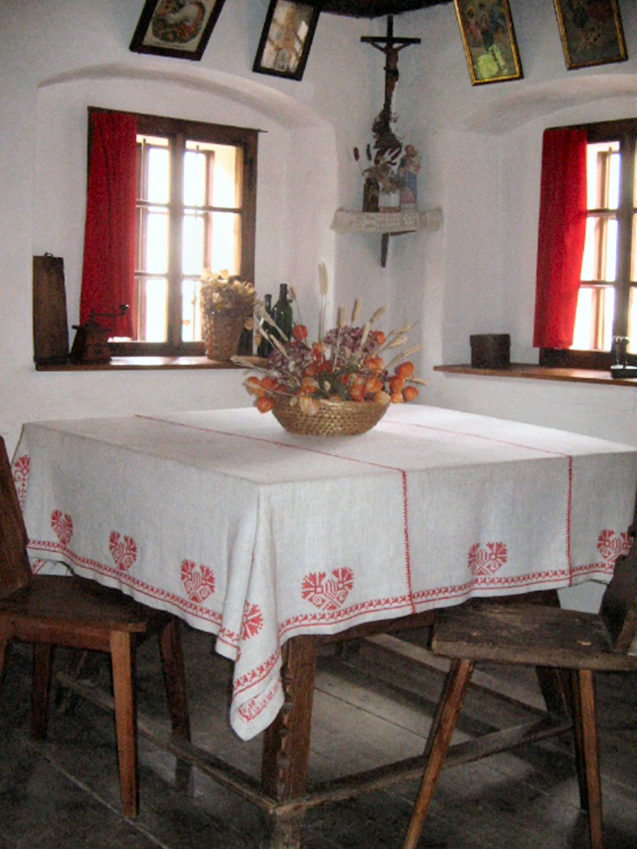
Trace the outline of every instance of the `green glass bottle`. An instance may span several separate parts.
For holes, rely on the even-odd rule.
[[[243,328],[240,336],[238,348],[238,354],[244,356],[251,356],[253,353],[253,330],[251,325],[248,323]]]
[[[262,336],[258,347],[257,352],[259,357],[267,358],[272,350],[272,344]],[[267,293],[264,297],[265,311],[269,316],[272,316],[272,295]],[[272,334],[272,326],[262,318],[260,323],[260,327],[264,328],[268,334]]]
[[[284,283],[280,283],[279,297],[273,308],[272,315],[274,321],[288,341],[291,337],[293,320],[292,303],[288,295],[288,286]]]

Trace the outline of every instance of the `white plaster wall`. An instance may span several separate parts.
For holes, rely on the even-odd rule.
[[[542,131],[548,126],[635,116],[637,107],[637,11],[633,2],[620,2],[629,57],[629,61],[573,71],[566,71],[552,0],[510,0],[524,75],[523,80],[471,87],[451,5],[411,14],[415,30],[424,26],[429,34],[426,63],[420,63],[415,51],[407,51],[402,66],[415,105],[416,91],[421,91],[421,131],[426,164],[422,188],[426,205],[443,207],[445,228],[440,233],[422,235],[419,283],[424,290],[422,374],[430,381],[425,400],[439,405],[554,426],[637,444],[636,390],[629,388],[448,375],[431,371],[434,364],[470,361],[469,334],[484,332],[511,333],[513,361],[538,362],[532,344]]]
[[[556,123],[633,115],[636,89],[635,61],[566,72],[551,0],[511,0],[525,79],[488,86],[471,87],[452,3],[397,17],[396,34],[421,37],[423,43],[400,52],[400,79],[394,100],[398,133],[421,150],[420,205],[443,207],[443,229],[390,239],[388,268],[380,269],[378,236],[336,235],[328,228],[335,207],[358,208],[362,184],[350,151],[370,140],[370,123],[383,104],[383,58],[376,50],[360,43],[360,34],[382,33],[386,23],[322,15],[302,83],[253,74],[250,70],[268,1],[227,0],[201,63],[133,54],[127,49],[142,3],[59,0],[56,4],[32,1],[0,5],[1,116],[2,255],[0,361],[0,429],[12,442],[22,420],[43,415],[95,414],[136,409],[141,404],[190,406],[209,396],[210,405],[245,403],[238,373],[179,373],[163,392],[164,377],[135,374],[122,379],[99,373],[88,376],[34,373],[31,358],[31,255],[47,251],[65,257],[69,324],[77,320],[84,207],[86,105],[95,104],[261,127],[256,285],[263,294],[285,279],[297,286],[306,320],[316,305],[316,265],[325,260],[333,286],[331,305],[349,304],[360,295],[368,312],[387,302],[389,325],[415,320],[424,347],[420,370],[430,382],[424,401],[635,440],[635,393],[629,389],[444,376],[432,371],[433,364],[468,360],[470,332],[511,332],[513,359],[528,361],[536,357],[531,345],[541,132]],[[621,3],[629,55],[637,50],[637,17],[631,4]]]
[[[326,261],[334,280],[335,234],[328,228],[337,202],[338,160],[333,97],[351,55],[364,54],[358,43],[360,24],[327,17],[316,38],[318,62],[314,78],[332,82],[329,88],[318,87],[309,72],[300,84],[250,72],[267,7],[267,0],[231,0],[224,9],[201,63],[131,53],[127,48],[143,3],[60,0],[54,4],[30,0],[22,4],[0,4],[0,68],[4,82],[0,95],[0,157],[1,235],[2,276],[0,280],[0,431],[12,450],[22,421],[41,418],[122,414],[172,408],[239,406],[250,402],[241,385],[243,375],[237,370],[127,373],[38,373],[33,369],[31,325],[31,256],[47,252],[64,258],[69,328],[78,320],[85,206],[86,144],[86,106],[92,105],[253,127],[263,130],[259,144],[256,285],[259,292],[276,291],[280,281],[294,282],[306,315],[313,313],[316,303],[316,271],[319,261]],[[352,113],[360,101],[360,87],[339,93],[341,108]],[[334,55],[333,44],[343,44]]]

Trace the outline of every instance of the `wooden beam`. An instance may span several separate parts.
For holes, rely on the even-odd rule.
[[[138,712],[137,723],[138,733],[159,747],[172,754],[177,758],[194,766],[214,780],[263,810],[269,812],[276,806],[276,801],[264,793],[258,780],[209,752],[180,737],[175,737],[160,723],[145,714]],[[56,674],[56,681],[88,701],[105,710],[114,711],[113,697],[100,687],[83,682],[69,674],[61,671]]]
[[[209,752],[181,738],[174,737],[161,724],[140,712],[138,716],[138,733],[181,760],[192,765],[214,780],[262,810],[275,819],[285,820],[295,814],[324,803],[340,801],[388,787],[401,782],[419,777],[422,773],[424,758],[420,755],[313,785],[304,793],[278,801],[264,791],[259,781]],[[451,746],[443,768],[452,768],[530,742],[534,742],[571,731],[571,721],[544,716],[540,719],[483,735]],[[113,710],[113,698],[101,688],[86,684],[63,672],[58,672],[56,678],[60,683],[103,709]]]
[[[276,813],[281,814],[293,809],[314,807],[321,804],[345,800],[366,793],[389,787],[397,783],[420,777],[424,768],[423,757],[419,755],[375,768],[314,785],[305,797],[290,800],[277,806]],[[507,750],[528,742],[534,742],[571,731],[571,722],[556,721],[548,716],[538,720],[491,733],[451,746],[442,768],[453,768]]]
[[[412,11],[432,6],[448,3],[452,0],[324,0],[322,11],[345,16],[362,17],[372,18]]]
[[[365,638],[365,642],[389,654],[396,656],[434,672],[446,674],[451,663],[445,658],[435,655],[426,648],[387,634],[381,634]],[[539,690],[535,692],[527,688],[508,681],[503,681],[476,669],[473,674],[472,681],[472,686],[541,714],[546,714],[546,705]]]

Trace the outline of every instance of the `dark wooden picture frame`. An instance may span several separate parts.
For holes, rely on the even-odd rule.
[[[483,0],[477,4],[474,0],[454,0],[454,4],[467,62],[472,85],[477,85],[519,79],[523,76],[508,0]]]
[[[628,58],[626,48],[620,12],[617,0],[596,0],[594,6],[580,0],[554,0],[554,6],[561,38],[567,70],[623,61]]]
[[[295,2],[295,0],[270,0],[270,2],[253,67],[254,72],[268,74],[295,80],[302,79],[320,12],[320,5],[316,2]]]
[[[225,1],[226,0],[146,0],[129,49],[134,52],[161,55],[197,61],[201,58]]]

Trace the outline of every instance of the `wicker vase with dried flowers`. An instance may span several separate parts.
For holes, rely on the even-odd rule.
[[[358,324],[360,301],[355,302],[349,324],[342,308],[338,312],[337,326],[324,333],[325,308],[327,292],[327,278],[325,265],[319,267],[321,294],[318,340],[309,344],[307,327],[299,321],[293,325],[291,338],[280,338],[261,329],[275,347],[263,368],[255,368],[253,362],[235,356],[232,360],[256,371],[245,380],[246,389],[255,397],[255,406],[263,413],[271,411],[284,428],[294,433],[313,435],[351,435],[365,432],[379,422],[390,404],[414,400],[419,395],[416,385],[425,383],[415,376],[415,367],[408,357],[420,350],[421,345],[405,348],[411,324],[386,334],[373,326],[386,310],[380,307],[363,326]],[[384,361],[389,353],[389,362]]]
[[[206,268],[201,278],[200,298],[203,336],[206,356],[210,359],[224,361],[230,360],[237,352],[242,331],[247,321],[251,320],[255,301],[255,291],[252,284],[230,276],[224,271],[217,273]]]

